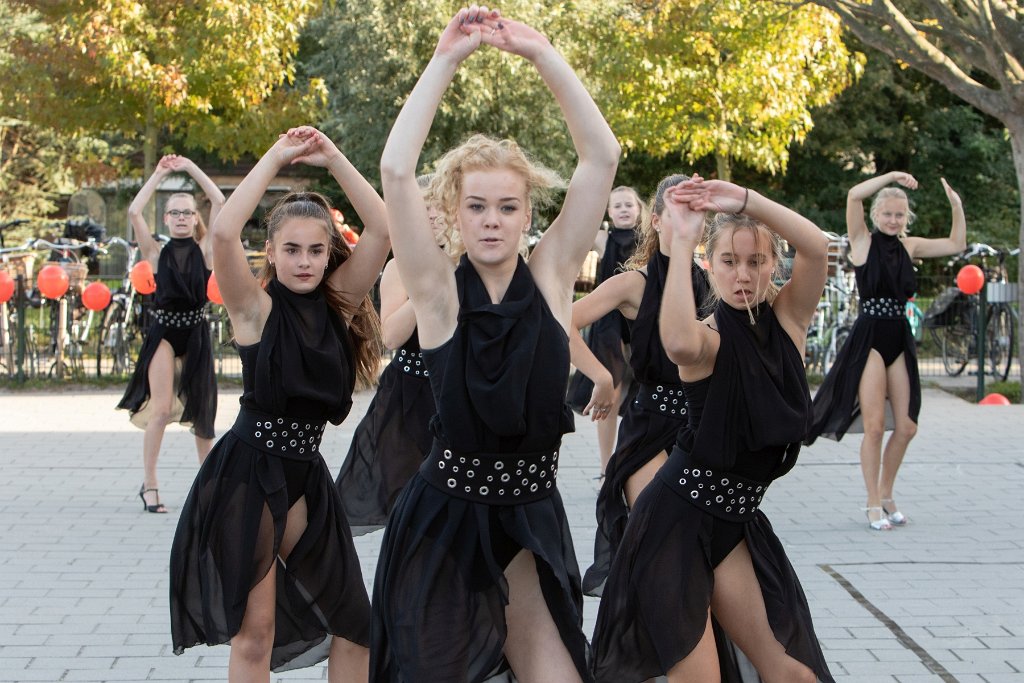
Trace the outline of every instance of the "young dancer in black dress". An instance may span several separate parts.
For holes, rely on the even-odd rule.
[[[583,587],[586,594],[599,595],[624,529],[629,508],[667,458],[686,413],[677,367],[665,354],[659,335],[658,319],[669,261],[671,241],[660,239],[665,209],[665,191],[687,178],[681,175],[671,175],[658,184],[649,215],[643,224],[641,244],[623,272],[608,279],[590,294],[574,303],[570,345],[572,361],[581,372],[592,378],[594,390],[583,415],[591,414],[595,420],[613,420],[618,404],[612,374],[585,345],[577,330],[615,311],[630,322],[632,348],[629,363],[640,386],[623,417],[615,450],[608,464],[596,506],[598,525],[595,541],[594,563],[584,576]],[[708,292],[707,276],[689,253],[680,257],[689,261],[698,311],[705,305]]]
[[[725,181],[684,180],[668,194],[667,220],[674,254],[691,254],[699,244],[707,208],[720,211],[710,227],[706,245],[711,284],[719,300],[712,318],[697,321],[690,270],[685,259],[675,258],[670,264],[660,319],[662,341],[669,357],[678,364],[688,407],[688,426],[680,430],[673,452],[633,508],[601,602],[594,639],[596,680],[631,683],[665,674],[670,682],[740,680],[734,663],[720,657],[731,649],[716,637],[723,633],[750,659],[764,683],[794,683],[832,680],[819,648],[799,581],[765,515],[757,509],[768,485],[791,469],[808,426],[810,402],[802,361],[806,330],[822,293],[826,273],[827,239],[809,220],[755,193]],[[780,260],[779,236],[796,249],[790,281],[776,292],[772,275]],[[723,629],[712,628],[713,617]]]
[[[542,34],[485,8],[462,9],[443,30],[433,57],[396,120],[382,158],[382,181],[399,269],[416,313],[419,337],[438,407],[432,452],[400,495],[385,530],[374,590],[371,681],[481,681],[510,669],[520,682],[590,680],[582,622],[582,592],[569,527],[555,481],[561,436],[572,429],[572,414],[563,401],[569,361],[567,334],[575,279],[605,209],[593,196],[606,196],[614,177],[620,148],[595,104],[565,61]],[[525,58],[536,67],[561,107],[580,158],[560,212],[533,251],[528,266],[518,253],[538,200],[558,181],[554,174],[531,163],[514,142],[475,135],[438,162],[430,193],[465,249],[456,273],[433,241],[422,196],[414,181],[418,157],[441,99],[460,64],[483,43]]]
[[[429,383],[429,374],[423,361],[416,329],[416,316],[398,272],[397,262],[391,259],[381,276],[380,289],[382,337],[386,347],[395,350],[395,355],[380,376],[376,392],[363,418],[354,431],[350,448],[336,481],[353,534],[362,535],[382,528],[401,490],[421,465],[433,442],[428,423],[437,410]],[[448,243],[443,216],[428,203],[428,217],[436,239],[442,246]],[[430,176],[421,176],[417,181],[425,191]]]
[[[915,343],[905,312],[906,301],[916,293],[916,281],[912,259],[953,255],[966,249],[966,222],[960,197],[941,179],[953,213],[949,238],[927,238],[905,235],[913,216],[904,190],[886,186],[894,182],[909,189],[917,188],[917,181],[908,173],[892,172],[862,182],[849,190],[847,205],[847,229],[860,299],[860,312],[843,348],[813,400],[813,423],[807,443],[822,435],[840,440],[847,431],[864,431],[859,454],[867,493],[866,511],[870,529],[885,530],[908,523],[893,499],[893,485],[910,441],[916,435],[921,398]],[[869,231],[864,220],[863,201],[877,192],[869,214],[875,230]],[[886,428],[893,430],[883,452],[882,445]],[[893,423],[887,426],[887,404]]]
[[[164,432],[168,424],[175,421],[191,426],[201,464],[213,445],[217,393],[209,329],[205,316],[207,281],[210,274],[210,243],[194,197],[187,193],[172,193],[164,208],[163,220],[171,238],[170,244],[163,245],[153,238],[143,215],[145,207],[163,180],[174,172],[185,172],[193,178],[211,202],[210,221],[215,220],[224,203],[224,195],[211,179],[190,160],[177,154],[163,157],[128,209],[129,220],[143,259],[153,266],[157,283],[152,323],[146,334],[134,372],[117,408],[130,410],[132,423],[145,430],[143,445],[144,480],[139,492],[145,511],[166,514],[167,508],[160,502],[157,463]],[[176,366],[179,362],[181,366],[176,381]]]
[[[616,443],[617,416],[630,388],[630,375],[624,348],[629,339],[629,326],[619,310],[610,310],[600,318],[590,321],[586,342],[588,350],[611,375],[610,397],[614,413],[596,420],[601,470],[603,476]],[[622,271],[635,252],[642,233],[642,228],[648,219],[643,203],[635,189],[624,185],[613,189],[609,198],[607,211],[612,223],[610,229],[598,231],[594,247],[600,255],[595,284],[598,286]],[[594,388],[593,379],[581,371],[572,376],[567,394],[567,401],[574,410],[582,414],[590,402]]]
[[[231,643],[228,681],[269,681],[269,671],[308,666],[328,658],[329,681],[366,681],[371,610],[347,522],[319,446],[326,422],[339,424],[348,413],[356,380],[368,385],[374,379],[379,361],[376,315],[368,296],[389,250],[383,202],[325,135],[307,126],[283,134],[233,192],[212,230],[215,266],[243,364],[241,408],[233,428],[219,440],[198,475],[181,514],[171,553],[171,626],[175,653],[194,645]],[[350,251],[331,219],[327,200],[313,193],[294,193],[283,198],[268,215],[267,263],[258,280],[251,275],[240,238],[241,230],[279,170],[294,162],[326,167],[350,198],[365,226],[356,252]]]

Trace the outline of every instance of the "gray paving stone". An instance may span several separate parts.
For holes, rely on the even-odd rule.
[[[919,435],[912,443],[897,486],[898,500],[911,519],[910,526],[885,533],[870,532],[865,523],[856,434],[839,443],[823,440],[803,450],[797,467],[769,490],[764,506],[803,583],[825,655],[837,683],[930,683],[943,680],[920,659],[923,652],[962,683],[1024,683],[1024,519],[1019,513],[1020,492],[1024,486],[1024,409],[977,407],[935,390],[925,390]],[[193,437],[176,425],[167,431],[160,460],[161,496],[172,514],[146,516],[139,508],[141,433],[113,408],[120,395],[113,391],[0,394],[0,457],[5,473],[0,490],[0,681],[208,681],[225,679],[229,647],[194,647],[179,657],[171,653],[167,608],[168,552],[180,506],[196,472]],[[591,560],[598,467],[595,429],[583,420],[563,444],[559,484],[583,569]],[[352,414],[341,428],[328,429],[323,448],[332,472],[339,468],[353,431],[372,394],[358,393]],[[382,531],[355,539],[367,588],[371,587]],[[218,434],[230,427],[237,405],[237,391],[221,393]],[[325,665],[272,676],[273,681],[326,681]],[[585,599],[584,629],[591,633],[600,601]],[[857,601],[824,567],[842,576],[867,602]],[[897,638],[890,625],[912,641],[916,651]],[[60,429],[47,420],[47,415],[61,415]]]

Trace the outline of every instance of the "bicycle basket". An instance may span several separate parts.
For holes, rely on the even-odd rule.
[[[947,287],[932,303],[924,315],[924,328],[932,328],[946,326],[954,324],[962,320],[967,298],[957,287]]]
[[[24,254],[12,254],[3,256],[3,260],[0,264],[0,270],[6,271],[13,279],[20,275],[24,277],[24,286],[26,291],[30,291],[34,285],[34,267],[36,256],[33,252]]]
[[[88,274],[88,265],[85,263],[65,261],[48,261],[43,265],[57,265],[64,269],[68,276],[69,280],[69,289],[83,290]]]

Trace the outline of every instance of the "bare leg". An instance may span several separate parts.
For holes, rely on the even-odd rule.
[[[606,471],[607,464],[614,450],[619,420],[617,416],[623,389],[622,384],[614,390],[612,402],[612,410],[606,418],[596,423],[602,474]]]
[[[657,472],[667,460],[668,456],[665,451],[661,451],[647,463],[631,476],[627,480],[624,493],[627,501],[627,505],[632,508],[637,498],[641,492],[653,479]]]
[[[887,528],[887,524],[876,526],[883,517],[881,510],[881,497],[878,486],[881,466],[881,452],[885,426],[885,401],[887,393],[886,369],[880,355],[874,350],[870,350],[859,384],[858,397],[864,431],[860,451],[861,469],[867,492],[868,519],[877,528]]]
[[[239,632],[232,638],[229,658],[228,677],[229,683],[262,683],[270,681],[270,662],[275,630],[276,584],[276,563],[272,563],[267,575],[254,587],[250,590],[242,623]]]
[[[704,633],[697,645],[690,653],[667,672],[666,677],[669,683],[720,683],[721,675],[715,640],[709,612],[705,626]]]
[[[214,443],[214,439],[196,436],[195,439],[198,458],[200,466],[204,463]]]
[[[174,358],[173,349],[167,341],[162,339],[149,364],[148,375],[150,394],[148,409],[150,413],[150,419],[145,429],[143,445],[144,489],[158,489],[157,464],[164,431],[169,420],[174,397]],[[143,495],[148,506],[158,504],[158,495],[154,490]]]
[[[505,571],[509,589],[509,603],[505,611],[508,632],[504,652],[519,683],[569,683],[582,680],[561,638],[542,593],[533,554],[523,549],[515,557]]]
[[[889,514],[898,510],[893,499],[894,483],[900,466],[910,442],[917,433],[917,424],[908,416],[911,389],[903,354],[886,369],[887,383],[890,402],[894,413],[895,423],[893,432],[886,443],[882,459],[881,473],[878,487],[881,500]],[[893,520],[899,519],[893,515]]]
[[[751,558],[745,542],[741,542],[715,569],[715,583],[712,599],[712,611],[728,635],[752,662],[764,683],[816,683],[816,676],[812,670],[787,654],[784,647],[776,638],[768,621],[760,586],[753,569]]]

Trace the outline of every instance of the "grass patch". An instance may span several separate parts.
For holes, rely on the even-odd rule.
[[[1012,381],[998,382],[994,381],[985,383],[985,395],[996,393],[1003,395],[1013,404],[1021,404],[1021,385],[1019,381]],[[937,388],[941,389],[971,403],[977,403],[977,391],[976,387],[945,387],[938,384],[932,384]]]

